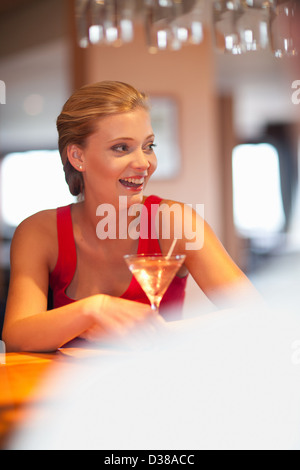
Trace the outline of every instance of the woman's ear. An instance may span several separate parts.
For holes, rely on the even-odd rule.
[[[81,172],[85,169],[83,152],[81,148],[76,145],[72,144],[67,147],[67,156],[70,163],[77,171]]]

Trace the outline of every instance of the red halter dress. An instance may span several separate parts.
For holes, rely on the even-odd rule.
[[[75,242],[73,232],[71,213],[71,205],[57,208],[57,221],[58,243],[59,250],[57,263],[50,276],[49,282],[53,295],[53,307],[56,308],[69,304],[76,301],[66,295],[66,290],[73,278],[75,273],[77,260]],[[150,254],[161,253],[160,245],[155,233],[154,225],[155,215],[160,203],[161,198],[154,196],[148,196],[145,201],[141,216],[141,230],[138,247],[138,253]],[[173,320],[181,318],[182,308],[185,295],[185,289],[187,280],[187,276],[181,278],[176,275],[163,297],[160,308],[160,313],[167,321],[168,317]],[[149,300],[137,281],[133,276],[127,289],[121,296],[121,298],[149,304]]]

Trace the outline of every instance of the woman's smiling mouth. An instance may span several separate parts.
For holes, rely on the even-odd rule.
[[[141,190],[143,187],[145,180],[145,178],[143,177],[138,177],[140,178],[134,177],[130,177],[126,178],[123,178],[118,181],[126,188],[129,189]]]

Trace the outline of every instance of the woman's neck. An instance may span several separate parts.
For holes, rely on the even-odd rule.
[[[118,239],[123,240],[130,238],[137,240],[140,221],[141,213],[145,198],[141,204],[136,203],[128,207],[126,196],[120,196],[118,205],[106,202],[100,203],[87,197],[75,206],[77,211],[75,217],[82,231],[89,239],[96,238],[103,240],[109,239],[114,240]]]

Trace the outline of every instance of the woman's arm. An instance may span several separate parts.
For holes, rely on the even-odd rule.
[[[203,292],[215,303],[221,306],[232,306],[234,302],[238,301],[242,298],[246,298],[254,300],[262,300],[255,288],[247,277],[231,258],[211,228],[197,212],[190,207],[180,203],[175,203],[180,205],[181,210],[174,211],[175,216],[171,216],[171,240],[165,240],[161,238],[162,233],[160,229],[160,241],[163,252],[167,252],[169,246],[174,237],[179,234],[178,240],[175,249],[177,253],[184,253],[186,256],[185,265]],[[164,210],[168,211],[174,205],[174,201],[164,201],[169,208]],[[164,220],[168,220],[166,216]]]
[[[79,336],[92,340],[96,340],[108,334],[123,335],[131,331],[134,326],[146,320],[151,313],[150,306],[100,294],[86,298],[62,307],[47,311],[48,283],[50,266],[53,262],[54,251],[53,244],[53,232],[42,214],[25,220],[17,229],[13,238],[11,248],[11,276],[3,332],[3,337],[8,351],[53,351],[69,341]],[[155,321],[159,322],[159,319],[151,319],[151,322]]]

